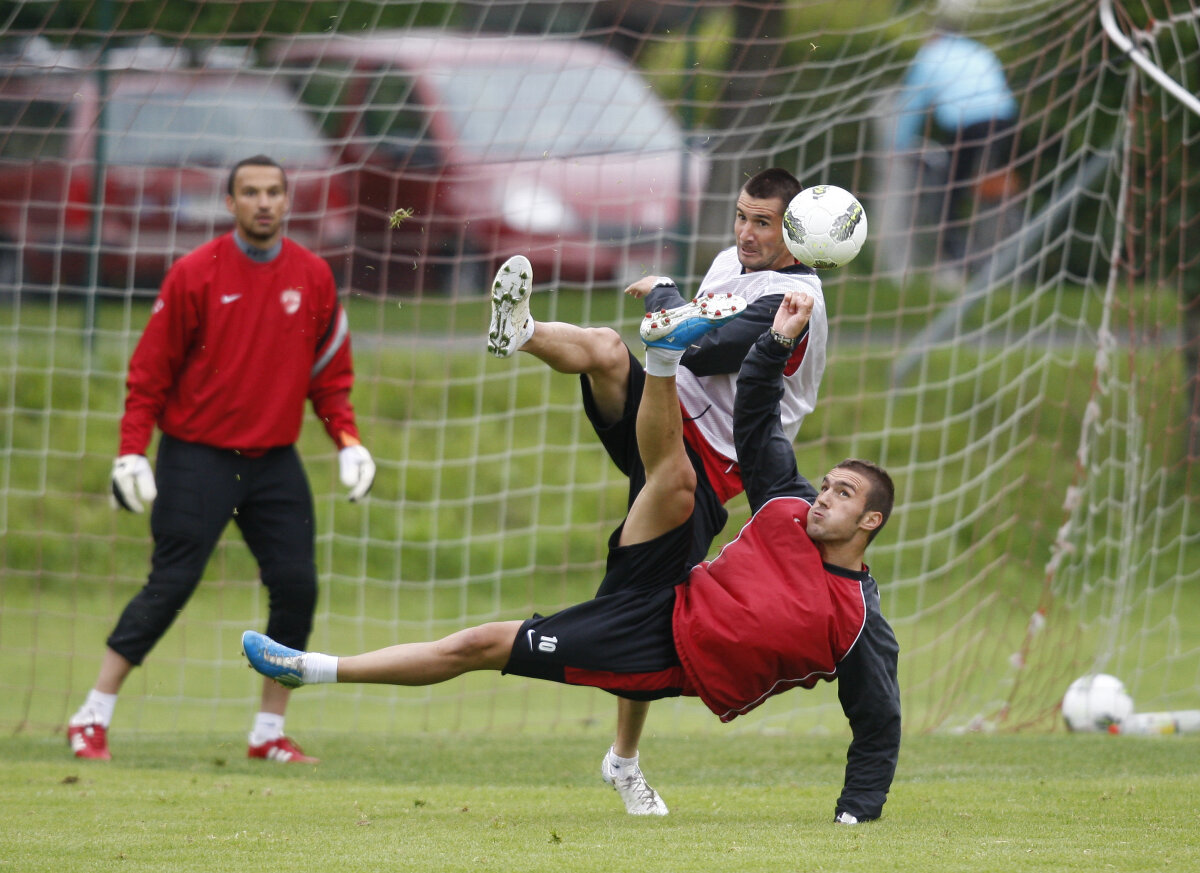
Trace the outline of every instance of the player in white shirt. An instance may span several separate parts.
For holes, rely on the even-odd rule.
[[[790,172],[773,167],[751,177],[738,192],[733,229],[736,244],[716,255],[695,296],[729,293],[745,299],[747,308],[740,316],[703,336],[685,351],[677,378],[687,449],[697,473],[692,563],[704,561],[712,542],[729,517],[723,504],[744,490],[733,442],[733,407],[737,373],[750,347],[772,324],[783,295],[789,289],[801,289],[814,299],[811,318],[785,367],[782,424],[788,439],[794,439],[806,415],[813,410],[825,365],[828,324],[821,284],[815,271],[796,262],[783,241],[783,212],[802,186]],[[557,372],[579,375],[585,411],[603,445],[630,482],[629,505],[645,483],[645,471],[638,453],[635,423],[647,373],[614,329],[534,320],[528,307],[534,280],[528,260],[516,255],[503,265],[492,286],[492,315],[487,348],[492,355],[506,359],[518,350],[537,357]],[[603,780],[618,790],[630,814],[666,815],[669,810],[645,779],[638,764],[638,746],[650,703],[620,697],[615,741],[601,764]],[[625,292],[644,301],[648,318],[684,302],[676,283],[666,276],[647,276],[630,285]]]

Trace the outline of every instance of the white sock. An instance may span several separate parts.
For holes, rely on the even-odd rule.
[[[256,715],[252,731],[249,736],[249,744],[257,746],[270,742],[283,736],[283,731],[285,719],[283,715],[259,711]]]
[[[609,761],[613,768],[619,771],[629,768],[634,768],[638,767],[639,755],[629,758],[623,758],[617,755],[611,746],[608,755]]]
[[[678,368],[685,349],[669,349],[654,347],[647,347],[645,370],[648,375],[659,377],[671,377],[677,375]]]
[[[118,695],[105,693],[92,689],[88,694],[83,704],[70,721],[70,725],[75,726],[97,723],[107,728],[111,722]]]
[[[304,659],[303,675],[305,684],[337,683],[337,673],[338,657],[315,652],[308,652]]]
[[[536,323],[533,317],[529,316],[526,322],[522,327],[516,347],[518,349],[524,345],[534,335]]]

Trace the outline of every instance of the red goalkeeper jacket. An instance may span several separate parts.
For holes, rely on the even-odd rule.
[[[280,251],[270,262],[257,262],[244,253],[230,232],[182,257],[169,271],[129,365],[125,410],[120,429],[120,454],[145,454],[156,424],[165,433],[180,440],[253,453],[295,443],[300,433],[306,397],[336,445],[354,444],[359,437],[349,396],[354,379],[348,324],[328,265],[319,257],[285,237]]]

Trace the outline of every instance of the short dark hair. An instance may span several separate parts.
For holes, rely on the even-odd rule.
[[[849,458],[836,465],[835,469],[848,469],[865,477],[871,485],[865,500],[865,511],[870,512],[879,511],[882,516],[881,524],[869,533],[868,545],[883,528],[889,519],[894,505],[895,489],[893,481],[888,473],[880,466],[872,462],[859,459]]]
[[[264,166],[277,168],[280,172],[283,179],[284,190],[287,191],[287,177],[283,167],[274,159],[264,154],[258,154],[238,161],[230,171],[227,181],[227,191],[230,196],[235,196],[234,187],[235,179],[239,170],[246,166]]]
[[[801,183],[789,171],[777,167],[773,167],[759,172],[750,177],[741,188],[746,195],[760,200],[773,199],[779,199],[785,208],[802,189]]]

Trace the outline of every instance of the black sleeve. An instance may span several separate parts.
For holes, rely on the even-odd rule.
[[[863,633],[852,649],[838,665],[838,696],[854,736],[848,749],[844,786],[835,810],[835,817],[844,811],[865,822],[880,816],[896,771],[901,737],[900,695],[897,675],[898,645],[891,627],[878,611],[869,609]]]
[[[780,300],[780,294],[766,294],[750,304],[737,318],[707,333],[686,350],[681,363],[697,376],[737,373],[750,347],[759,336],[771,326]],[[678,287],[672,283],[655,286],[643,300],[646,312],[676,307],[684,302]]]
[[[780,299],[780,295],[770,294],[750,303],[738,317],[703,336],[685,352],[681,363],[697,376],[734,373],[738,371],[751,346],[773,323]]]
[[[812,503],[817,494],[811,483],[798,472],[793,446],[783,430],[780,419],[780,402],[784,393],[783,370],[792,352],[770,338],[769,332],[763,332],[750,349],[739,371],[733,417],[734,444],[751,512],[756,512],[771,498],[779,496],[798,496]]]

